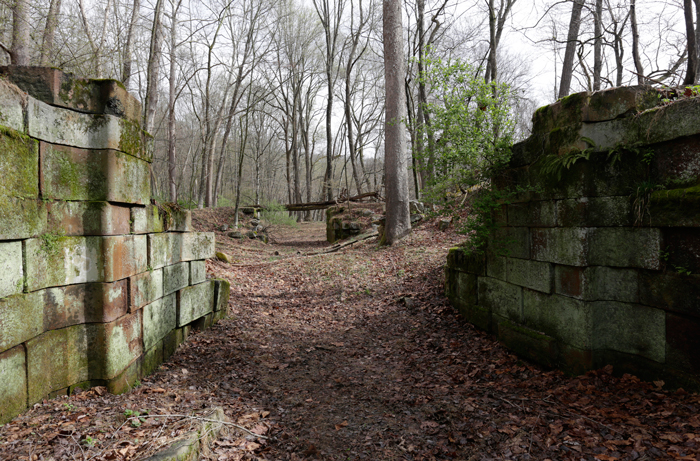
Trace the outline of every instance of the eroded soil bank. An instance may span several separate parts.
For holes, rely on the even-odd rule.
[[[615,378],[606,369],[571,378],[522,362],[489,337],[460,320],[443,297],[443,267],[447,249],[461,239],[451,232],[439,232],[431,222],[420,225],[409,239],[394,247],[380,249],[368,241],[336,253],[306,257],[304,253],[326,247],[324,225],[306,223],[295,229],[270,229],[273,244],[228,239],[225,232],[217,232],[218,247],[231,255],[234,263],[208,262],[209,273],[232,280],[229,318],[210,329],[195,333],[165,365],[130,393],[115,397],[98,388],[65,398],[46,401],[0,429],[0,459],[29,459],[132,460],[151,454],[195,425],[196,419],[162,415],[200,415],[211,406],[221,406],[232,422],[266,438],[255,436],[233,427],[210,448],[209,459],[320,460],[465,460],[514,459],[552,460],[675,459],[695,460],[700,449],[700,396],[679,391],[666,392],[662,383],[643,383],[630,376]],[[194,220],[202,229],[213,230],[227,218],[211,212]]]

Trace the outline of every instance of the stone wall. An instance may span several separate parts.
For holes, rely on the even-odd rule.
[[[472,323],[496,335],[508,347],[535,362],[577,373],[611,364],[619,372],[630,372],[646,379],[662,379],[670,385],[699,389],[700,377],[700,149],[700,101],[696,96],[668,95],[648,87],[633,87],[573,95],[535,112],[533,134],[515,147],[508,169],[494,182],[497,189],[514,191],[514,198],[494,213],[499,226],[482,254],[451,249],[446,269],[446,292],[453,305]],[[570,168],[552,168],[574,157],[580,157]]]
[[[206,279],[205,259],[214,255],[214,234],[192,232],[190,213],[176,207],[151,204],[150,167],[152,152],[149,135],[140,129],[140,104],[116,81],[82,79],[48,68],[0,68],[0,141],[0,378],[0,425],[43,398],[67,394],[77,387],[105,385],[113,392],[123,392],[174,352],[193,326],[202,327],[225,315],[228,298],[228,284],[224,281]]]

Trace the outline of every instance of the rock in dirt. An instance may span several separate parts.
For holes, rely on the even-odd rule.
[[[232,263],[231,258],[228,254],[221,252],[216,252],[216,256],[218,260],[228,263]]]

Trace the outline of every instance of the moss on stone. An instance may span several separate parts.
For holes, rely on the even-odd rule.
[[[0,197],[37,198],[39,194],[38,185],[38,170],[39,164],[38,143],[27,136],[14,130],[0,126],[0,152],[4,152],[0,159],[0,172],[2,172],[2,180],[0,184]]]

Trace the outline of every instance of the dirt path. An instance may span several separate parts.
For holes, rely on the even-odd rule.
[[[217,235],[221,248],[231,253],[239,266],[208,262],[209,273],[232,280],[230,317],[207,331],[196,333],[159,371],[130,393],[116,397],[93,390],[67,399],[45,403],[0,429],[2,459],[26,459],[31,449],[38,459],[135,459],[168,443],[189,427],[183,419],[145,419],[138,428],[125,423],[124,411],[146,410],[153,414],[193,414],[215,405],[222,406],[232,421],[268,438],[262,439],[234,430],[214,445],[211,459],[320,460],[438,460],[530,459],[534,460],[695,459],[700,447],[700,397],[682,392],[670,393],[632,377],[614,378],[607,369],[573,379],[522,362],[488,337],[463,322],[446,303],[442,291],[443,267],[446,250],[460,238],[437,231],[428,223],[397,247],[378,249],[370,242],[330,255],[304,257],[303,252],[323,246],[323,225],[309,225],[277,235],[277,245],[228,241],[223,233]]]

